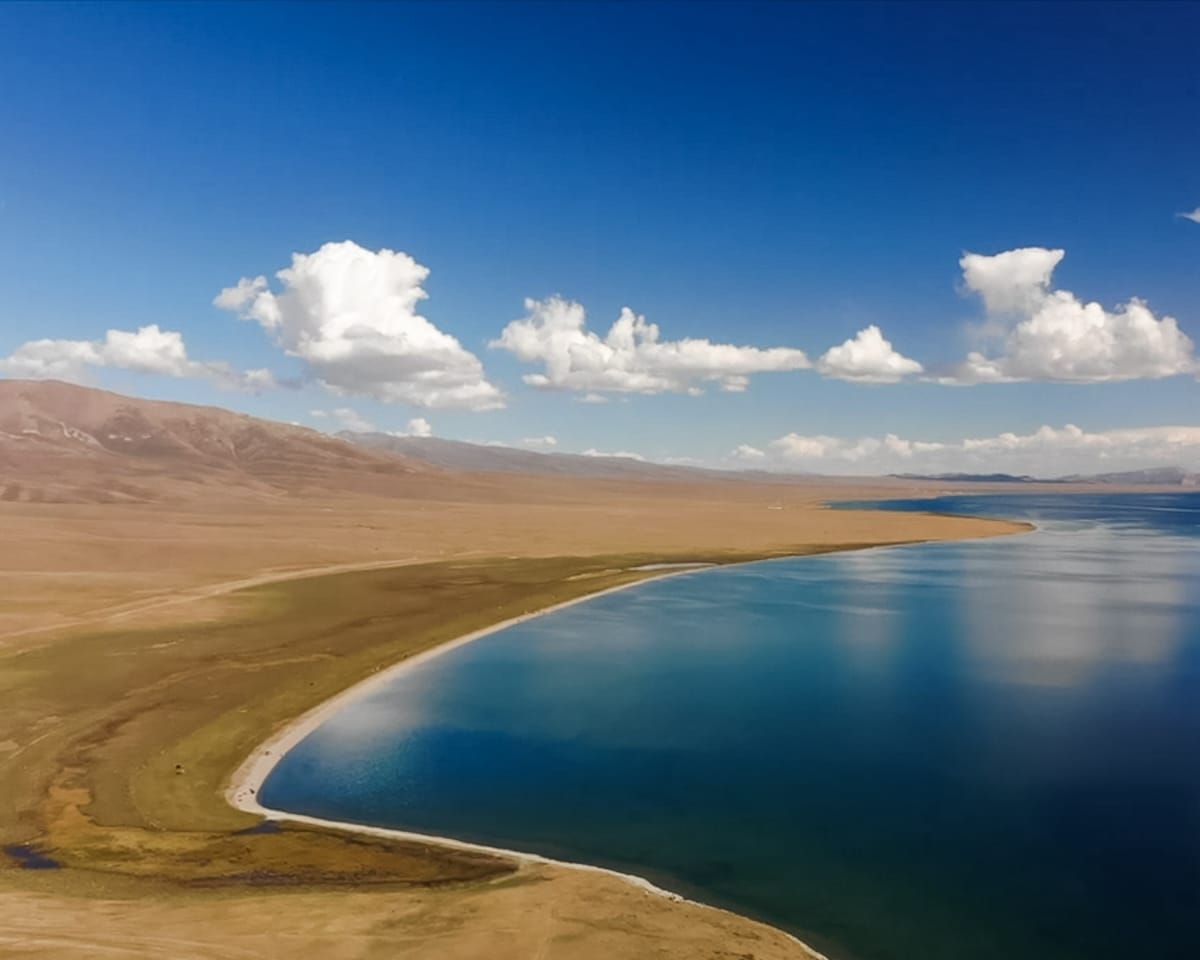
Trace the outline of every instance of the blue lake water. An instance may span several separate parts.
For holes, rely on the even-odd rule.
[[[1091,960],[1200,958],[1200,493],[1152,495],[967,496],[886,504],[891,507],[1035,519],[1040,531],[1019,537],[865,551],[701,571],[609,595],[504,631],[431,660],[341,711],[287,755],[262,787],[261,800],[270,807],[330,818],[399,827],[610,866],[783,926],[840,960]]]

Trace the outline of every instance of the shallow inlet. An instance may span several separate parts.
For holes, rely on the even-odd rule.
[[[1148,497],[960,497],[910,508],[1034,518],[1042,529],[1030,537],[857,552],[688,573],[562,610],[428,660],[341,710],[287,755],[262,787],[266,806],[328,818],[403,828],[609,866],[782,925],[837,958],[1039,958],[1194,957],[1195,916],[1200,915],[1200,557],[1200,494]]]

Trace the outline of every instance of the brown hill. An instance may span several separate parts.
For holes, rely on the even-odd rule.
[[[54,381],[0,380],[0,499],[63,502],[109,502],[188,498],[209,493],[285,496],[315,491],[399,494],[441,472],[438,468],[389,453],[372,451],[307,428],[263,420],[217,408],[131,398],[100,390]]]

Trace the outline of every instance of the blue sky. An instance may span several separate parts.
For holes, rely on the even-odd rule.
[[[353,414],[385,430],[431,429],[439,436],[510,442],[553,436],[556,447],[832,472],[965,467],[1051,470],[1197,460],[1200,445],[1194,339],[1200,336],[1200,224],[1177,215],[1200,209],[1198,5],[885,5],[145,4],[0,5],[0,373],[11,376],[62,376],[144,396],[210,403],[330,430]],[[602,342],[624,307],[659,328],[657,344],[624,351]],[[827,351],[875,325],[892,348],[866,341],[823,362]],[[215,306],[220,291],[261,276],[265,283]],[[275,276],[307,254],[295,286]],[[969,278],[961,259],[982,254]]]

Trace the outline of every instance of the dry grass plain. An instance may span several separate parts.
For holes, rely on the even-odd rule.
[[[896,493],[896,487],[723,483],[677,484],[480,476],[409,498],[206,496],[185,502],[112,504],[0,503],[0,847],[0,955],[19,957],[244,957],[415,958],[806,957],[808,951],[780,932],[725,912],[658,897],[613,877],[440,847],[295,826],[264,833],[222,799],[229,777],[254,747],[294,717],[381,667],[485,625],[649,575],[630,568],[652,562],[732,561],[902,542],[984,536],[1024,530],[1022,525],[980,520],[823,509],[826,499]],[[32,854],[59,863],[58,869],[25,869],[19,860]]]

